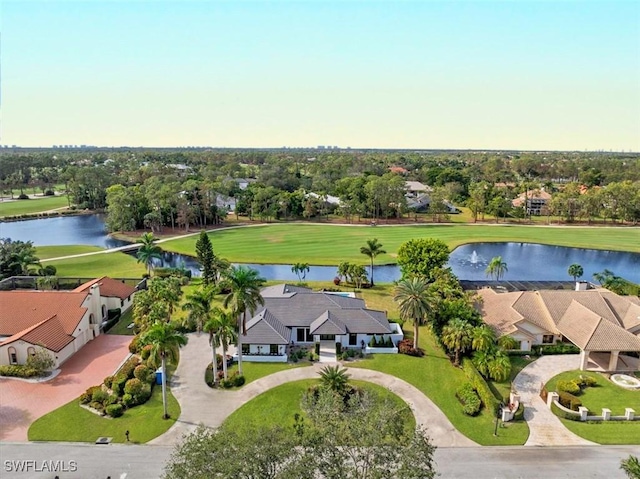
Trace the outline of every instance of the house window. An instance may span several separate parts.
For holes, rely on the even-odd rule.
[[[34,347],[29,347],[28,346],[27,351],[28,356],[35,356],[36,352]]]
[[[15,348],[11,347],[7,349],[9,350],[8,351],[10,364],[16,364],[18,363],[17,358],[17,356]]]
[[[278,345],[276,344],[271,344],[270,347],[270,354],[273,355],[278,355]]]
[[[250,350],[250,345],[248,344],[242,344],[242,354],[249,354]]]
[[[306,342],[313,342],[313,335],[310,334],[310,328],[305,328]]]
[[[121,299],[120,303],[122,308],[124,305],[124,300]]]
[[[90,324],[96,324],[95,318],[93,313],[91,313],[89,317]]]
[[[305,342],[305,329],[301,328],[298,328],[297,331],[297,337],[296,335],[297,342]]]
[[[349,336],[349,343],[347,343],[351,346],[356,346],[357,344],[357,334],[353,333],[350,333]]]
[[[107,317],[107,309],[106,305],[102,305],[102,318],[104,321]]]
[[[545,344],[553,344],[554,340],[554,336],[552,335],[543,335],[542,339],[542,343]]]

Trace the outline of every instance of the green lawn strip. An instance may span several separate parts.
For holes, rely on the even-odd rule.
[[[635,390],[625,389],[614,384],[601,374],[597,373],[588,373],[584,371],[576,370],[561,373],[550,380],[546,386],[548,391],[556,391],[556,385],[559,380],[569,380],[578,379],[580,375],[594,377],[597,381],[597,387],[586,387],[579,396],[584,407],[587,407],[592,415],[600,415],[603,407],[611,410],[611,414],[615,416],[624,416],[626,407],[636,409],[636,413],[640,413],[640,390]],[[640,437],[640,422],[636,422],[637,428],[637,433]]]
[[[103,251],[105,249],[97,246],[81,245],[61,245],[57,246],[36,246],[36,255],[41,260],[45,259],[62,257],[80,254]]]
[[[305,361],[300,361],[297,363],[259,363],[243,361],[243,374],[245,378],[245,385],[251,382],[274,373],[295,368],[310,366],[312,363]],[[228,368],[228,375],[231,376],[237,371],[237,363]],[[211,379],[212,371],[209,367],[207,371],[208,372],[207,376]],[[221,354],[221,348],[218,348],[218,354]]]
[[[634,445],[640,444],[640,421],[616,421],[582,422],[569,420],[560,418],[562,422],[568,430],[585,439],[604,445],[619,445],[623,444]]]
[[[136,258],[121,252],[113,252],[115,253],[101,254],[45,262],[56,267],[58,276],[81,277],[89,277],[93,278],[105,275],[115,278],[141,278],[146,271],[145,265],[136,262]]]
[[[295,413],[305,416],[300,407],[300,403],[303,393],[311,386],[318,383],[318,379],[307,379],[287,383],[268,390],[242,406],[225,420],[224,425],[234,428],[248,427],[264,428],[277,425],[290,429],[294,423],[294,417]],[[397,408],[406,408],[406,404],[401,398],[382,387],[372,383],[362,381],[352,380],[350,383],[379,396],[390,399]],[[415,419],[407,407],[406,427],[411,429],[415,428]]]
[[[523,445],[530,433],[526,422],[510,422],[499,428],[497,436],[493,436],[495,421],[493,415],[484,410],[478,416],[472,417],[463,414],[461,406],[455,396],[455,391],[466,379],[462,370],[452,366],[448,358],[436,344],[427,327],[422,327],[420,333],[420,345],[425,351],[425,357],[417,358],[404,355],[375,355],[370,359],[350,363],[348,367],[359,367],[371,369],[390,374],[406,381],[416,387],[434,402],[461,433],[481,445]]]
[[[93,442],[100,437],[113,437],[112,441],[118,443],[126,442],[125,431],[130,431],[130,440],[134,443],[145,443],[164,433],[173,425],[180,414],[180,406],[169,390],[167,395],[169,412],[171,419],[163,420],[162,390],[161,386],[155,385],[150,400],[145,404],[126,410],[122,417],[113,419],[99,416],[81,407],[77,398],[63,406],[40,418],[31,425],[28,432],[28,440],[33,441]]]
[[[430,225],[383,227],[379,228],[299,224],[280,224],[217,230],[209,234],[216,253],[234,262],[278,263],[283,264],[303,261],[319,265],[334,265],[341,261],[349,261],[368,264],[368,259],[358,251],[367,239],[378,238],[388,253],[377,257],[376,264],[395,263],[395,254],[402,243],[410,238],[431,237],[443,240],[452,248],[465,243],[484,242],[528,242],[563,246],[640,252],[640,231],[636,228],[560,227],[468,225]],[[196,236],[163,242],[163,249],[180,253],[194,255]]]
[[[133,306],[122,315],[118,321],[114,326],[110,328],[107,334],[118,335],[125,335],[134,336],[133,328],[129,329],[127,326],[133,322]]]
[[[37,198],[26,200],[4,201],[0,202],[0,217],[39,213],[69,206],[66,196],[62,195],[63,196],[52,196]]]

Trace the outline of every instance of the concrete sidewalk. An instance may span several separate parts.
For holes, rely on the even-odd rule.
[[[542,386],[556,375],[566,371],[580,369],[579,355],[555,355],[551,356],[543,356],[527,366],[517,375],[513,382],[513,387],[520,395],[521,401],[525,408],[524,415],[530,430],[530,434],[525,446],[568,446],[591,445],[595,444],[576,435],[567,429],[560,420],[548,407],[539,395]]]
[[[237,391],[211,389],[204,383],[204,370],[211,359],[211,352],[206,335],[189,334],[189,344],[181,350],[181,358],[178,368],[171,381],[172,392],[181,405],[182,413],[180,417],[168,432],[153,440],[148,444],[159,445],[173,445],[185,434],[192,432],[200,424],[214,428],[220,426],[229,415],[242,405],[264,392],[272,388],[288,382],[305,379],[317,378],[322,365],[316,362],[313,366],[292,369],[275,373],[248,384]],[[434,445],[440,447],[469,447],[478,445],[459,433],[435,404],[420,391],[408,383],[393,376],[367,369],[352,368],[347,370],[353,379],[368,381],[385,387],[403,399],[412,408],[417,424],[426,427]]]

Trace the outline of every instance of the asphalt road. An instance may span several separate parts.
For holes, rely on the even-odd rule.
[[[439,448],[436,452],[437,469],[442,479],[498,479],[538,479],[575,478],[622,479],[626,477],[619,468],[620,460],[631,454],[640,455],[640,446],[577,446],[573,447],[517,447]],[[0,443],[0,478],[5,479],[53,479],[57,475],[62,479],[153,479],[161,477],[164,464],[171,454],[171,448],[162,446],[112,445],[93,445],[69,443]],[[53,467],[58,467],[58,471],[53,471]]]

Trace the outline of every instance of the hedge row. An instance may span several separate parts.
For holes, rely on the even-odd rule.
[[[538,355],[546,355],[569,354],[576,354],[580,353],[580,349],[576,346],[570,343],[558,343],[551,345],[535,345],[531,348],[533,352]]]
[[[576,411],[583,405],[580,399],[572,394],[567,392],[561,391],[558,392],[559,398],[558,400],[560,404],[569,409]]]
[[[0,376],[14,377],[25,378],[30,378],[35,377],[39,375],[39,371],[35,368],[24,365],[2,365],[0,368]]]
[[[462,369],[484,405],[494,416],[498,411],[500,407],[500,403],[490,389],[487,383],[477,370],[469,358],[464,358],[462,362]]]
[[[481,405],[481,401],[478,395],[471,384],[472,383],[466,382],[460,386],[456,392],[456,396],[461,403],[463,407],[463,412],[470,416],[474,416],[480,411]]]

